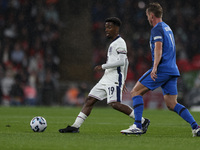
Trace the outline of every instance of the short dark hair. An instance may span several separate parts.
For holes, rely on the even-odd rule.
[[[119,27],[120,27],[122,23],[120,19],[116,17],[111,17],[109,18],[108,18],[104,21],[107,22],[111,22],[115,25]]]
[[[147,9],[148,13],[152,12],[157,18],[162,18],[163,14],[163,10],[160,4],[156,2],[152,2],[154,3],[150,3],[147,8],[146,11]]]

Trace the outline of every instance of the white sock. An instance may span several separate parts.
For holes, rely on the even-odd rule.
[[[142,123],[143,124],[145,120],[142,116],[141,124]]]
[[[130,113],[130,115],[129,116],[134,119],[135,119],[134,110]]]
[[[134,119],[135,119],[134,110],[133,110],[129,116]],[[142,116],[141,124],[142,123],[143,124],[145,120]]]
[[[73,125],[72,126],[77,128],[81,128],[80,127],[87,117],[87,115],[83,114],[85,113],[80,112],[77,117]]]

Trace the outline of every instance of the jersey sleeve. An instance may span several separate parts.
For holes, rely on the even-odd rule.
[[[158,41],[163,42],[163,36],[162,31],[159,27],[155,27],[157,28],[154,28],[151,32],[153,40],[156,42]]]
[[[115,62],[103,64],[102,67],[102,69],[106,69],[113,68],[117,67],[122,66],[125,64],[126,55],[122,54],[119,54],[118,58]]]

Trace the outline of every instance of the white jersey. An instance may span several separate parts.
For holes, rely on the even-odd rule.
[[[119,35],[110,45],[108,49],[107,56],[107,60],[106,64],[104,64],[103,63],[102,68],[105,69],[105,72],[103,76],[100,80],[99,83],[106,84],[112,83],[116,84],[120,87],[123,85],[126,79],[128,66],[127,49],[127,47],[125,42]]]

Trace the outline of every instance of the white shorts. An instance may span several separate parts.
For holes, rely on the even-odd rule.
[[[112,102],[121,102],[122,100],[122,87],[119,87],[118,84],[109,84],[111,83],[107,84],[97,83],[91,90],[89,94],[89,96],[94,97],[92,98],[96,98],[96,99],[101,101],[107,98],[107,102],[108,104]]]

